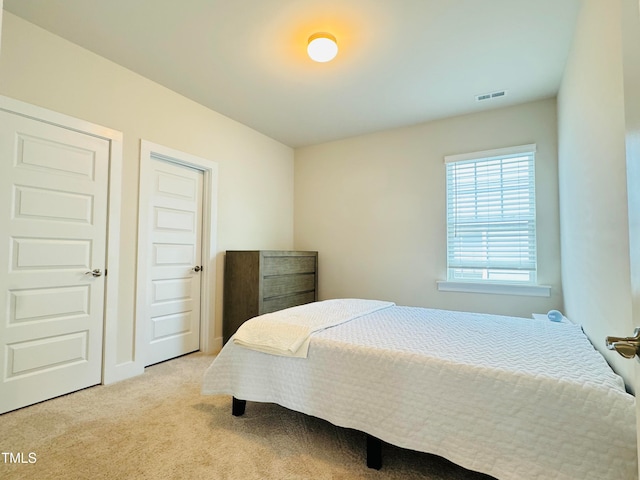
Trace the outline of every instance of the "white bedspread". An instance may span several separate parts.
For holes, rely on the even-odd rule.
[[[307,358],[288,358],[249,350],[228,342],[204,376],[203,394],[228,394],[251,401],[273,402],[294,410],[325,419],[336,425],[361,430],[397,446],[441,455],[464,467],[505,480],[636,480],[637,469],[634,397],[626,393],[621,378],[614,373],[584,335],[579,326],[537,320],[394,306],[312,334]]]
[[[311,334],[320,330],[334,326],[394,305],[392,302],[360,299],[332,299],[293,307],[259,316],[247,321],[240,326],[233,338],[234,343],[243,347],[270,354],[306,358]]]

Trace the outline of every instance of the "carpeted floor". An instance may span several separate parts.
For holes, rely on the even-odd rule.
[[[242,479],[369,479],[486,480],[490,477],[462,469],[441,458],[384,445],[382,471],[369,470],[365,464],[365,437],[362,433],[333,426],[327,422],[270,404],[248,403],[245,416],[236,418],[230,414],[231,398],[226,396],[201,396],[200,391],[202,374],[214,358],[197,353],[147,368],[144,375],[109,386],[97,386],[0,416],[0,479],[22,479],[128,479]]]

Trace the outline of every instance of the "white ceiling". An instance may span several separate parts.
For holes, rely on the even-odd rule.
[[[4,0],[4,9],[292,147],[303,146],[485,109],[499,107],[556,95],[570,46],[581,0],[120,0]],[[317,31],[328,31],[337,38],[340,50],[335,60],[326,64],[313,63],[306,55],[307,38]],[[508,94],[503,98],[477,103],[475,95],[506,89]]]

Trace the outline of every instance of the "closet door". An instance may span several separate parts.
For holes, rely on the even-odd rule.
[[[109,141],[12,113],[0,111],[0,313],[0,413],[18,408],[100,383],[102,371],[105,277]]]
[[[148,170],[142,179],[140,205],[141,222],[147,227],[140,229],[139,242],[146,242],[146,264],[141,266],[145,271],[146,283],[138,286],[146,292],[145,322],[146,326],[146,366],[198,350],[200,346],[201,306],[201,285],[204,265],[202,259],[203,172],[190,167],[151,157]]]

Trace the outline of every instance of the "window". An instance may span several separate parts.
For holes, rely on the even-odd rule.
[[[517,284],[533,285],[537,283],[536,272],[537,261],[536,242],[535,182],[534,167],[536,145],[526,145],[517,147],[445,157],[447,190],[447,248],[448,282],[461,282]]]

